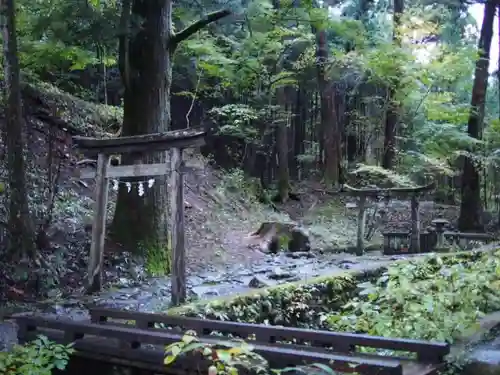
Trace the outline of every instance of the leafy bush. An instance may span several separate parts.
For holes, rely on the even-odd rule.
[[[227,171],[221,176],[222,178],[220,185],[218,187],[219,193],[224,196],[228,194],[237,194],[238,197],[243,197],[251,202],[256,202],[262,193],[262,188],[259,180],[254,178],[248,178],[242,169],[233,169]]]
[[[165,349],[165,365],[171,365],[180,357],[184,355],[200,355],[203,359],[207,360],[210,365],[208,369],[208,375],[237,375],[239,369],[251,370],[257,374],[271,374],[279,375],[288,372],[321,375],[323,374],[332,375],[338,374],[327,366],[320,364],[314,364],[282,369],[271,369],[267,361],[261,356],[253,351],[253,346],[243,341],[238,341],[234,340],[213,344],[201,343],[197,337],[196,332],[192,331],[187,331],[180,342],[175,343],[168,345]]]
[[[17,345],[9,352],[0,352],[0,373],[7,375],[51,375],[54,369],[64,370],[67,365],[70,356],[73,352],[71,344],[66,346],[53,343],[44,336],[39,336],[36,340],[23,346]]]
[[[492,253],[474,253],[450,257],[432,255],[423,260],[415,260],[390,266],[386,272],[374,283],[365,283],[359,286],[363,289],[357,297],[344,306],[342,312],[329,314],[327,320],[331,330],[354,331],[374,335],[444,341],[452,341],[477,329],[478,320],[483,314],[498,310],[500,306],[500,249]]]

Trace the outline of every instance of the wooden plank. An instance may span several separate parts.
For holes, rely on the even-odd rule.
[[[184,175],[182,171],[183,163],[182,150],[175,148],[171,150],[170,163],[171,178],[170,193],[171,221],[172,226],[171,235],[172,256],[171,289],[172,306],[176,306],[185,302],[187,295],[186,276],[185,253],[185,236],[184,213]]]
[[[171,132],[126,137],[106,138],[94,138],[77,136],[73,137],[73,141],[80,149],[89,150],[96,152],[110,154],[130,153],[133,152],[144,153],[154,151],[164,151],[173,148],[183,148],[198,147],[205,144],[205,140],[206,132],[197,129],[191,130],[183,130]]]
[[[79,148],[88,156],[96,154],[94,153],[117,154],[136,153],[141,154],[145,154],[153,152],[164,151],[174,148],[194,148],[203,146],[205,143],[204,137],[199,139],[189,140],[178,140],[170,142],[167,147],[162,143],[145,144],[118,146],[110,146],[99,148],[92,148],[88,149],[84,148]]]
[[[27,327],[19,331],[25,334],[20,340],[42,333],[50,338],[54,337],[50,331],[39,330],[42,328],[66,332],[59,340],[65,343],[74,341],[77,351],[86,340],[85,335],[97,336],[110,339],[116,339],[130,343],[132,349],[128,352],[138,351],[142,344],[161,345],[161,355],[164,356],[163,349],[165,345],[181,341],[183,334],[172,334],[167,331],[145,330],[115,326],[111,326],[89,323],[63,321],[49,318],[31,317],[15,317],[17,325]],[[403,375],[403,368],[400,362],[389,358],[379,359],[368,358],[361,355],[340,355],[332,353],[307,351],[298,346],[292,348],[279,345],[266,345],[258,343],[254,345],[254,351],[279,366],[300,365],[304,363],[321,363],[338,368],[351,364],[357,366],[356,370],[368,375],[373,373],[391,375]],[[221,338],[203,338],[202,342],[215,345],[221,342]],[[93,352],[101,349],[95,344],[84,349]],[[122,345],[120,351],[122,355],[128,353]],[[71,335],[75,337],[72,341]]]
[[[205,131],[198,129],[183,129],[181,130],[177,130],[159,133],[146,134],[131,136],[101,138],[78,136],[72,137],[75,143],[83,148],[96,148],[110,146],[118,146],[138,144],[143,144],[162,143],[182,139],[195,138],[206,135]]]
[[[159,176],[168,174],[169,170],[168,164],[164,163],[157,163],[153,164],[137,164],[131,165],[109,166],[106,172],[106,177],[109,178],[142,177],[155,176]],[[96,178],[97,174],[96,171],[90,170],[83,170],[80,174],[80,179],[91,179]]]
[[[342,351],[346,348],[350,349],[354,346],[367,347],[410,352],[415,353],[420,357],[427,357],[428,362],[440,363],[450,351],[449,343],[420,340],[391,338],[357,334],[314,330],[277,326],[273,326],[191,318],[169,315],[145,313],[103,308],[93,308],[89,310],[93,322],[102,322],[110,318],[128,320],[134,320],[137,326],[144,327],[152,327],[154,323],[162,323],[168,326],[178,326],[186,330],[191,329],[196,331],[199,335],[208,334],[212,331],[241,335],[244,339],[250,334],[254,334],[257,342],[269,343],[282,340],[293,339],[313,342],[318,345],[329,344],[337,351]]]
[[[402,364],[403,375],[407,374],[420,375],[425,374],[427,375],[437,373],[436,371],[441,368],[446,364],[444,361],[427,361],[423,355],[419,360],[420,362],[405,357],[401,357],[397,355],[390,356],[377,354],[369,354],[353,351],[345,351],[344,353],[348,355],[368,359],[376,359],[393,361]],[[282,348],[287,348],[303,352],[326,353],[330,354],[335,353],[340,354],[344,351],[338,350],[340,346],[328,344],[326,347],[318,346],[322,343],[315,341],[311,342],[311,345],[285,343],[281,342],[278,343],[271,340],[263,343],[268,344]],[[348,370],[341,373],[348,372],[353,372],[354,370],[348,366],[343,366],[341,363],[333,369],[339,370]],[[201,341],[212,340],[214,336],[210,336],[199,334],[198,336]],[[180,334],[189,328],[177,331],[175,330],[168,330],[168,332],[172,332]],[[110,325],[117,325],[117,322],[101,322],[101,324]],[[255,342],[263,342],[258,339],[256,340],[248,340],[247,342],[254,345]],[[299,339],[290,337],[289,340],[302,341]],[[433,352],[430,350],[423,354],[426,355]],[[233,332],[234,337],[241,336]],[[221,338],[218,333],[215,337]],[[367,374],[372,375],[373,373],[369,371]],[[341,345],[345,347],[348,342]],[[163,329],[155,329],[160,331]],[[119,324],[117,326],[123,326]],[[362,374],[361,370],[359,373]],[[221,331],[216,332],[220,333]]]
[[[86,289],[87,293],[91,293],[102,290],[102,272],[105,237],[106,216],[108,197],[108,188],[109,180],[105,177],[109,163],[110,156],[105,154],[99,154],[98,158],[96,174],[95,200],[94,207],[94,216],[92,230],[92,239],[90,251]]]
[[[435,189],[435,182],[428,184],[430,185],[411,187],[387,188],[355,188],[345,184],[342,187],[341,192],[346,193],[351,196],[361,196],[370,197],[387,196],[391,197],[400,196],[406,196],[414,194],[420,194],[425,192],[429,192]]]

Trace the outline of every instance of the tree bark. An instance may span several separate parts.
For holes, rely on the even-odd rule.
[[[395,143],[398,119],[399,106],[394,99],[394,97],[397,91],[397,82],[391,82],[388,93],[388,104],[386,114],[384,137],[384,150],[382,162],[382,167],[386,169],[392,169],[394,165],[395,153]],[[400,46],[400,40],[398,36],[398,28],[400,27],[402,14],[404,9],[404,4],[403,0],[394,0],[393,23],[394,30],[393,33],[393,41],[395,45]]]
[[[169,130],[171,120],[170,101],[170,93],[172,77],[172,56],[178,44],[198,31],[206,25],[230,14],[227,9],[211,13],[176,34],[172,31],[172,0],[125,0],[123,4],[119,45],[119,60],[122,79],[125,87],[124,100],[124,115],[122,136],[131,136],[165,131]],[[168,217],[166,176],[157,179],[151,189],[147,189],[144,196],[139,196],[135,188],[130,193],[125,186],[120,186],[111,232],[114,240],[128,250],[133,251],[146,247],[166,248],[168,246],[167,229]],[[122,164],[165,162],[166,153],[156,153],[149,155],[123,155]],[[140,20],[136,30],[131,31],[130,20]]]
[[[27,192],[24,153],[24,142],[22,133],[23,125],[20,79],[20,71],[18,57],[15,0],[3,0],[1,14],[4,45],[4,66],[7,104],[6,113],[5,140],[7,152],[7,161],[9,181],[8,200],[9,213],[8,220],[9,242],[8,248],[10,255],[16,257],[24,255],[34,256],[35,250],[35,240],[34,227],[29,209]]]
[[[479,57],[476,62],[475,75],[473,84],[470,115],[468,121],[468,136],[481,140],[482,134],[482,126],[484,115],[486,94],[489,74],[488,70],[490,57],[490,51],[493,34],[493,26],[497,1],[488,1],[485,5],[484,15],[478,47],[479,51]],[[460,231],[477,231],[483,229],[483,224],[481,219],[482,211],[480,193],[480,181],[478,168],[474,163],[471,157],[466,157],[464,161],[461,192],[461,204],[458,225]],[[472,146],[468,152],[474,152]]]
[[[288,140],[288,132],[286,107],[286,96],[284,87],[280,87],[276,91],[277,102],[280,107],[279,120],[276,129],[276,145],[278,161],[278,197],[280,202],[284,203],[288,200],[290,192],[290,181],[288,151],[289,151]]]
[[[278,123],[276,127],[276,149],[278,161],[277,171],[278,173],[278,196],[273,200],[278,200],[282,203],[284,203],[289,199],[290,189],[290,179],[288,154],[289,150],[288,133],[287,95],[286,94],[285,87],[281,86],[276,89],[276,101],[279,108],[278,117]],[[280,0],[273,0],[272,2],[273,6],[277,12],[280,8]],[[280,72],[283,68],[284,60],[280,66],[277,66],[276,73]]]
[[[315,30],[313,27],[313,31],[316,35],[317,48],[316,53],[317,71],[320,100],[320,115],[321,121],[320,125],[324,148],[324,178],[325,184],[329,186],[337,184],[339,181],[340,154],[341,156],[337,118],[335,110],[334,95],[333,88],[330,81],[327,77],[326,67],[329,57],[329,50],[326,30]]]
[[[337,118],[335,110],[334,97],[333,88],[326,76],[326,65],[328,57],[328,47],[326,37],[326,30],[321,30],[318,36],[318,81],[320,93],[321,119],[321,127],[323,128],[324,144],[324,180],[328,186],[337,184],[339,180],[340,150]]]

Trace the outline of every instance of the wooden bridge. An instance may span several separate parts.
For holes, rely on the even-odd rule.
[[[135,374],[183,374],[205,373],[210,364],[201,358],[180,358],[171,365],[164,366],[164,346],[181,340],[185,330],[196,330],[201,342],[212,344],[221,343],[221,338],[212,334],[229,334],[248,341],[251,335],[254,351],[264,357],[273,369],[315,363],[320,363],[342,373],[357,373],[365,375],[433,375],[445,365],[445,357],[450,351],[449,344],[416,340],[394,339],[357,334],[343,333],[209,320],[96,308],[90,311],[91,322],[79,322],[33,316],[13,316],[19,327],[18,336],[20,342],[30,341],[41,334],[58,343],[73,343],[76,350],[65,373],[73,375],[88,374],[95,371],[101,375],[108,375],[106,368],[117,366],[129,368]],[[414,354],[410,357],[390,357],[375,353],[365,354],[358,351],[362,347],[367,347]]]

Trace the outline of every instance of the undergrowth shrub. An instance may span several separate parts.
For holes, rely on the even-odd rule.
[[[359,295],[344,306],[341,312],[330,314],[327,319],[330,328],[336,330],[362,332],[374,335],[444,341],[452,342],[470,331],[477,329],[478,319],[487,313],[500,309],[500,250],[493,253],[472,253],[468,256],[454,256],[446,257],[431,255],[422,260],[415,260],[390,266],[384,274],[373,283],[369,282],[358,285],[361,289]]]
[[[338,312],[332,312],[324,317],[330,330],[363,333],[379,336],[442,341],[452,343],[478,331],[480,318],[486,314],[500,309],[500,250],[493,253],[478,253],[460,254],[453,256],[443,256],[431,255],[422,260],[417,260],[391,265],[384,274],[374,282],[366,282],[359,285],[360,291],[357,297],[349,302]],[[468,353],[472,348],[467,345],[461,350],[448,357],[448,365],[443,374],[460,374],[470,360]],[[386,351],[385,355],[394,355],[394,351]],[[362,348],[363,351],[373,351],[373,349]]]
[[[208,367],[208,375],[238,375],[240,370],[245,370],[244,373],[252,373],[261,375],[270,374],[278,375],[290,372],[297,374],[324,375],[334,375],[339,374],[323,364],[312,364],[281,369],[271,369],[265,358],[253,351],[254,347],[243,341],[232,340],[213,344],[209,344],[200,342],[195,331],[187,331],[180,342],[173,343],[165,347],[165,358],[164,362],[166,366],[174,364],[180,357],[195,356],[205,360]],[[198,373],[206,374],[205,370]]]
[[[257,178],[251,178],[245,175],[244,170],[235,168],[235,169],[230,170],[223,173],[220,185],[217,187],[220,194],[224,195],[228,194],[233,195],[237,195],[240,199],[244,199],[250,203],[255,203],[261,200],[263,196],[266,192],[264,191],[260,182]]]
[[[51,375],[53,369],[64,370],[68,363],[69,357],[74,351],[71,345],[64,345],[56,344],[50,341],[44,336],[39,336],[36,340],[24,345],[15,345],[12,350],[8,352],[0,352],[0,373],[7,375]]]

